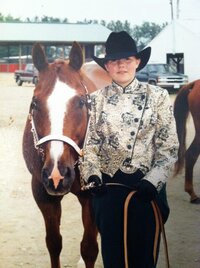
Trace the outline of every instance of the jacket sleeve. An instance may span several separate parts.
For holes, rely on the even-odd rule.
[[[164,90],[159,99],[157,105],[157,120],[155,136],[155,152],[151,170],[146,174],[144,178],[150,182],[156,187],[159,192],[172,174],[173,167],[177,159],[177,156],[179,144],[176,129],[175,119],[173,113],[173,109],[168,92]]]
[[[94,95],[92,95],[91,98],[92,102],[90,114],[90,117],[86,134],[85,141],[83,148],[83,156],[84,157],[80,158],[80,163],[79,167],[81,176],[83,180],[87,183],[88,182],[88,178],[92,175],[97,175],[101,180],[100,164],[99,162],[98,155],[101,145],[101,139],[98,135],[96,129],[97,112],[96,111],[96,99]]]

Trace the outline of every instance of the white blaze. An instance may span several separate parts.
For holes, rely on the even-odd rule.
[[[66,113],[68,112],[67,109],[68,104],[71,98],[75,96],[76,95],[76,91],[68,86],[68,85],[58,80],[57,79],[55,86],[55,87],[52,92],[47,101],[48,109],[49,109],[50,131],[49,135],[63,135],[64,118]],[[64,148],[63,142],[59,141],[51,141],[50,153],[51,157],[54,161],[54,168],[57,168],[57,162],[60,156],[62,155]]]

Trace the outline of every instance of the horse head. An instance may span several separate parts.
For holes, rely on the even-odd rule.
[[[32,175],[43,184],[47,192],[51,195],[63,195],[71,191],[76,177],[75,166],[79,156],[82,152],[81,149],[84,141],[88,120],[89,98],[89,94],[96,89],[95,85],[84,73],[81,68],[83,63],[83,56],[82,51],[78,43],[74,42],[70,52],[69,59],[65,60],[58,59],[52,63],[48,62],[46,55],[40,44],[35,44],[33,48],[33,62],[39,73],[39,80],[34,92],[30,107],[29,118],[26,125],[23,141],[23,153],[28,168]]]

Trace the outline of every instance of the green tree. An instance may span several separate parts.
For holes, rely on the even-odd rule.
[[[41,19],[41,22],[44,23],[61,23],[61,20],[58,18],[51,17],[47,16],[43,16]]]
[[[21,22],[21,19],[19,18],[14,18],[10,15],[7,15],[5,18],[5,22]]]
[[[4,21],[4,17],[2,13],[0,13],[0,22],[3,22]]]
[[[16,18],[12,17],[9,13],[7,16],[4,16],[1,12],[0,15],[0,22],[21,22],[21,19],[20,18]]]
[[[33,20],[33,22],[40,22],[40,18],[37,16],[35,16]]]
[[[63,23],[69,23],[68,18],[64,18],[63,21]]]
[[[125,30],[126,31],[130,34],[131,34],[131,29],[130,24],[127,20],[124,22],[119,21],[121,20],[113,21],[113,20],[111,21],[106,25],[105,26],[112,31],[115,31],[116,32]]]
[[[132,28],[130,24],[127,19],[123,22],[119,20],[115,21],[111,20],[108,24],[105,20],[100,20],[102,21],[98,22],[98,20],[93,20],[85,19],[82,21],[77,21],[77,23],[82,23],[95,24],[99,23],[104,26],[111,30],[112,31],[120,31],[124,30],[128,32],[136,41],[137,42],[137,46],[141,49],[149,43],[167,24],[168,23],[165,23],[161,25],[151,22],[144,22],[141,26],[137,25],[133,26]],[[66,17],[63,21],[59,18],[50,17],[45,15],[41,18],[37,16],[36,16],[32,19],[31,19],[27,17],[24,22],[34,22],[51,23],[69,23],[68,19]],[[1,12],[0,14],[0,22],[23,22],[20,18],[15,18],[10,15],[4,16]]]
[[[117,20],[119,21],[113,21],[113,20],[106,24],[106,22],[105,21],[101,21],[100,23],[108,28],[112,31],[116,31],[116,32],[125,30],[126,31],[135,39],[138,47],[141,48],[142,48],[150,42],[166,25],[166,23],[162,25],[159,25],[154,23],[148,22],[144,22],[141,26],[137,25],[136,24],[133,28],[127,20],[124,22]]]
[[[133,38],[136,40],[138,47],[142,48],[141,49],[145,46],[154,38],[155,38],[166,25],[166,23],[162,25],[160,25],[153,23],[148,22],[144,22],[141,26],[136,25],[133,29],[132,34]]]

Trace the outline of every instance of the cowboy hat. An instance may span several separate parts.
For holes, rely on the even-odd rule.
[[[103,68],[105,69],[105,64],[110,60],[116,60],[124,58],[127,58],[131,56],[135,56],[135,57],[140,59],[141,60],[139,65],[136,70],[137,71],[141,70],[147,63],[150,57],[151,51],[151,47],[148,47],[143,50],[139,52],[137,50],[136,44],[134,40],[127,32],[123,31],[119,32],[112,32],[109,36],[105,44],[106,52],[106,54],[104,58],[100,58],[93,56],[94,61],[98,64]]]

